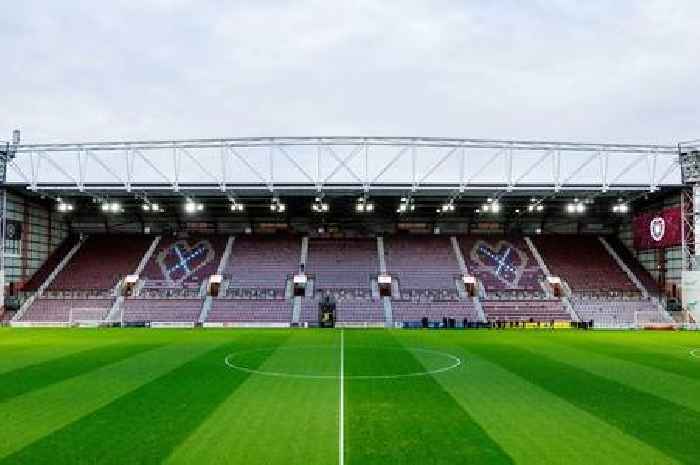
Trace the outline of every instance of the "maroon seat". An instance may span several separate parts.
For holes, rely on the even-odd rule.
[[[552,274],[560,277],[566,281],[574,293],[638,293],[638,289],[605,249],[597,237],[589,236],[539,236],[533,239],[537,248]]]
[[[478,313],[472,301],[468,300],[466,301],[448,301],[426,302],[396,301],[392,301],[392,306],[393,320],[399,322],[418,321],[425,317],[432,321],[441,320],[444,318],[454,318],[459,321],[466,319],[469,321],[479,321]]]
[[[229,281],[228,288],[267,289],[285,289],[287,277],[298,271],[301,251],[301,238],[290,237],[237,236],[234,242],[230,257],[224,268],[224,275]]]
[[[23,286],[23,290],[30,291],[36,291],[45,282],[48,277],[70,251],[77,243],[79,238],[76,234],[68,237],[51,253],[43,264]]]
[[[482,302],[482,306],[488,321],[540,321],[563,320],[570,320],[571,316],[564,308],[560,300],[487,300]]]
[[[387,272],[398,279],[400,287],[402,293],[412,289],[420,290],[429,289],[455,289],[454,278],[460,275],[460,270],[449,238],[440,236],[411,236],[403,235],[384,239]]]
[[[203,301],[202,299],[182,298],[165,299],[153,298],[128,298],[124,300],[123,313],[123,322],[189,322],[196,323],[201,312]]]
[[[249,300],[239,299],[214,299],[210,310],[207,317],[207,322],[218,322],[225,323],[229,322],[248,323],[264,322],[267,323],[291,323],[292,306],[290,302],[285,300],[275,300],[253,299]]]
[[[112,299],[63,299],[37,298],[22,316],[21,321],[30,322],[64,322],[80,320],[101,320],[105,319],[112,305]]]
[[[315,289],[369,289],[371,276],[379,273],[377,246],[376,239],[310,239],[306,266],[306,272],[315,275]]]
[[[160,287],[192,287],[197,288],[207,279],[216,272],[227,241],[227,236],[203,235],[192,234],[187,237],[163,237],[142,272],[141,277],[146,280],[146,286],[151,288]]]
[[[69,289],[112,289],[122,277],[135,271],[139,263],[152,241],[152,237],[137,235],[95,235],[88,238],[50,285],[48,290]]]
[[[540,281],[544,280],[544,275],[526,243],[522,237],[487,236],[461,236],[459,240],[463,256],[469,272],[478,278],[487,291],[517,290],[542,292]]]

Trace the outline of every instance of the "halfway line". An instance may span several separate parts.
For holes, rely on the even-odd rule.
[[[342,328],[341,330],[340,345],[340,369],[339,378],[340,382],[339,401],[339,464],[344,465],[344,333]]]

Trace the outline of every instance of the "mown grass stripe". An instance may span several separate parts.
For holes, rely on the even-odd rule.
[[[336,465],[338,456],[337,427],[338,381],[331,379],[307,379],[276,377],[252,374],[241,386],[230,394],[173,452],[163,463],[167,465],[187,465],[201,461],[209,465],[225,465],[237,463],[249,465],[286,465],[291,464],[314,465]],[[336,373],[338,364],[338,338],[335,331],[297,331],[275,349],[266,352],[270,355],[257,368],[263,371]],[[248,365],[253,353],[238,358],[240,363]]]
[[[470,348],[477,354],[511,371],[529,382],[533,383],[602,419],[608,423],[658,449],[681,462],[689,464],[697,463],[697,458],[700,453],[700,444],[696,439],[700,430],[700,414],[656,396],[638,390],[628,385],[616,382],[590,373],[568,364],[556,361],[543,354],[530,351],[514,345],[494,345],[480,344]]]
[[[184,344],[180,343],[163,346],[105,366],[84,374],[14,398],[0,405],[0,420],[4,433],[0,435],[0,458],[15,452],[46,435],[58,430],[109,403],[144,384],[157,378],[217,345],[210,342],[194,344]]]
[[[546,355],[553,359],[620,383],[633,386],[637,389],[700,412],[700,380],[695,379],[656,368],[652,365],[639,363],[594,350],[579,344],[569,346],[552,341],[552,343],[528,347],[537,353]],[[693,360],[677,360],[677,364],[693,365]],[[696,366],[700,370],[700,363]]]
[[[67,346],[57,345],[30,345],[15,344],[3,346],[0,350],[1,357],[0,358],[0,375],[19,369],[75,353],[95,347],[94,345],[79,345],[75,344]]]
[[[191,360],[162,376],[134,390],[92,413],[4,458],[0,464],[52,465],[71,464],[158,464],[200,424],[222,400],[241,385],[246,378],[246,374],[225,369],[222,362],[224,356],[240,345],[229,342]]]
[[[346,464],[393,464],[400,463],[445,464],[467,463],[482,464],[513,464],[509,456],[454,399],[430,376],[390,379],[349,379],[350,374],[413,372],[423,370],[422,364],[411,353],[401,346],[386,332],[365,332],[345,331],[346,413]],[[395,351],[372,350],[372,346],[386,346],[387,342],[396,347]],[[364,346],[368,349],[357,349]]]
[[[92,348],[7,372],[0,375],[0,403],[16,396],[42,388],[91,371],[101,367],[133,356],[139,353],[159,347],[154,344],[115,344],[102,347]]]
[[[584,342],[577,339],[572,345],[587,351],[606,356],[611,357],[645,366],[673,374],[682,376],[696,380],[700,380],[700,370],[697,364],[690,363],[689,350],[678,346],[670,346],[676,354],[665,353],[658,350],[654,350],[648,345],[636,345],[601,342],[594,344]],[[667,346],[664,351],[669,349]]]
[[[412,333],[400,333],[399,338],[405,346],[414,347],[427,346],[433,349],[446,351],[464,358],[462,368],[438,374],[433,376],[490,436],[495,441],[519,464],[556,465],[585,465],[656,464],[673,465],[678,463],[657,449],[623,432],[601,419],[507,370],[468,351],[474,341],[463,334]],[[434,361],[419,352],[415,355],[428,368]],[[571,444],[595,444],[595,447],[575,447]]]

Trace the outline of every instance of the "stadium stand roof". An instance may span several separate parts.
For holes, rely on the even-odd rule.
[[[602,144],[563,142],[416,137],[259,137],[246,138],[34,144],[17,146],[15,158],[8,162],[7,184],[35,192],[79,194],[101,193],[115,195],[142,191],[152,195],[186,192],[224,196],[232,192],[239,196],[270,194],[358,193],[371,191],[373,195],[482,195],[496,192],[530,195],[554,192],[654,191],[682,185],[677,145]]]

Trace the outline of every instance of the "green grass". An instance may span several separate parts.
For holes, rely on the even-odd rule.
[[[700,332],[465,331],[303,330],[38,330],[2,328],[0,340],[0,465],[11,464],[339,464],[339,413],[342,371],[344,403],[344,463],[349,464],[674,464],[700,464],[700,358],[691,358],[689,351],[700,346]],[[439,370],[453,364],[456,356],[462,363],[447,371]]]

